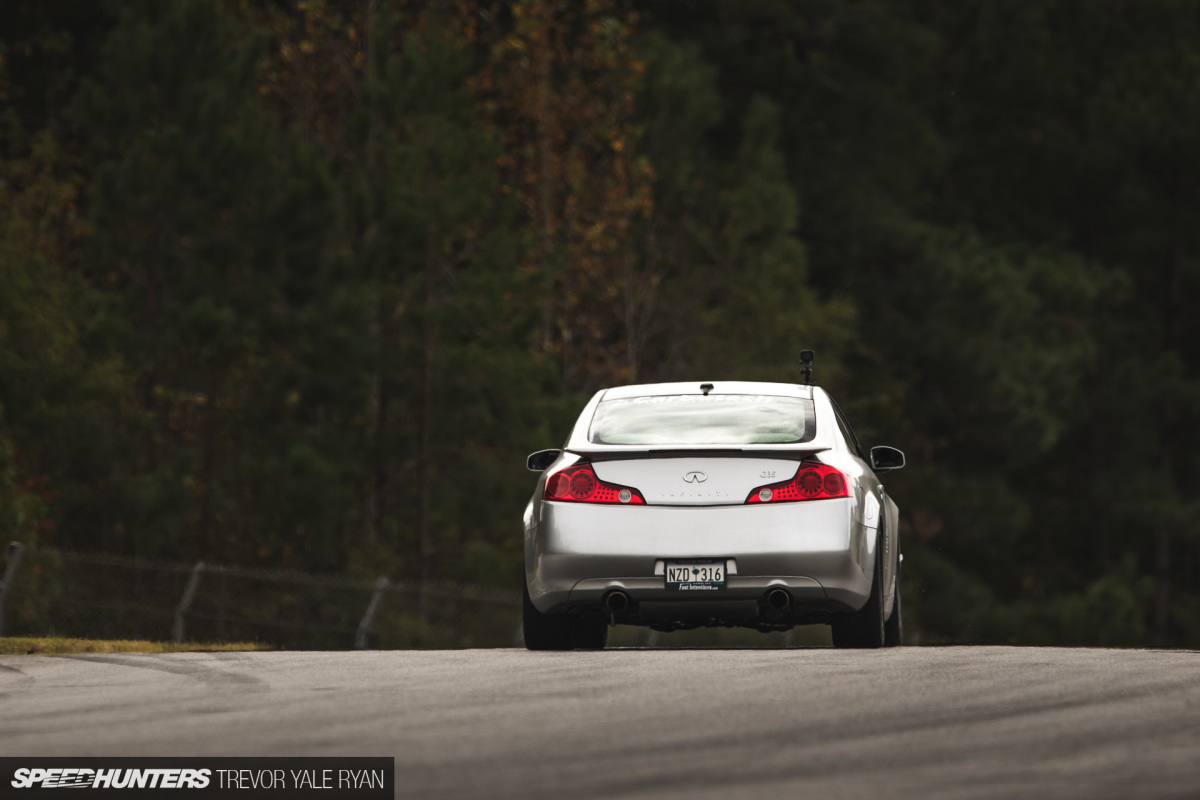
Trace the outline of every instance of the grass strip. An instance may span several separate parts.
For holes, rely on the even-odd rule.
[[[60,637],[0,637],[0,655],[45,655],[91,653],[157,653],[274,650],[273,646],[263,644],[242,642],[232,643],[184,643],[117,640],[96,640]]]

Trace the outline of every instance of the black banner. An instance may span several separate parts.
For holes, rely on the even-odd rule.
[[[0,758],[0,798],[28,797],[29,792],[50,789],[99,790],[107,797],[177,798],[221,796],[268,797],[311,797],[326,800],[364,800],[392,798],[395,790],[394,759],[373,757],[259,758],[251,757],[177,758]]]

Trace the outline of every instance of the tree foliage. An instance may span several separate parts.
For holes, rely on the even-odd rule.
[[[905,448],[910,467],[887,482],[903,511],[907,609],[922,640],[1189,645],[1200,643],[1200,515],[1191,453],[1200,430],[1199,234],[1200,16],[1191,2],[820,0],[816,2],[477,0],[220,0],[49,2],[14,0],[0,9],[0,536],[60,546],[436,580],[514,583],[520,576],[519,511],[531,484],[522,455],[557,442],[590,391],[632,381],[732,378],[794,380],[797,351],[815,346],[819,372],[866,440]]]

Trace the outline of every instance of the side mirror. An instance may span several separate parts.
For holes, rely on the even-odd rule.
[[[870,455],[871,468],[877,473],[881,473],[905,467],[905,457],[902,451],[888,446],[877,446],[871,448]]]
[[[531,454],[527,458],[527,469],[534,472],[543,472],[561,455],[562,451],[557,449],[541,450]]]

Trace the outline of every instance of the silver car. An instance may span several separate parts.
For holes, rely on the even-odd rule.
[[[599,649],[605,646],[609,625],[628,624],[669,631],[708,626],[743,626],[766,632],[787,630],[796,625],[830,624],[835,646],[869,648],[899,645],[902,632],[898,511],[878,477],[905,464],[901,451],[878,446],[865,453],[832,398],[818,386],[761,382],[636,384],[600,391],[586,405],[563,448],[530,454],[527,467],[542,474],[524,514],[525,593],[523,622],[526,647],[535,650]]]

